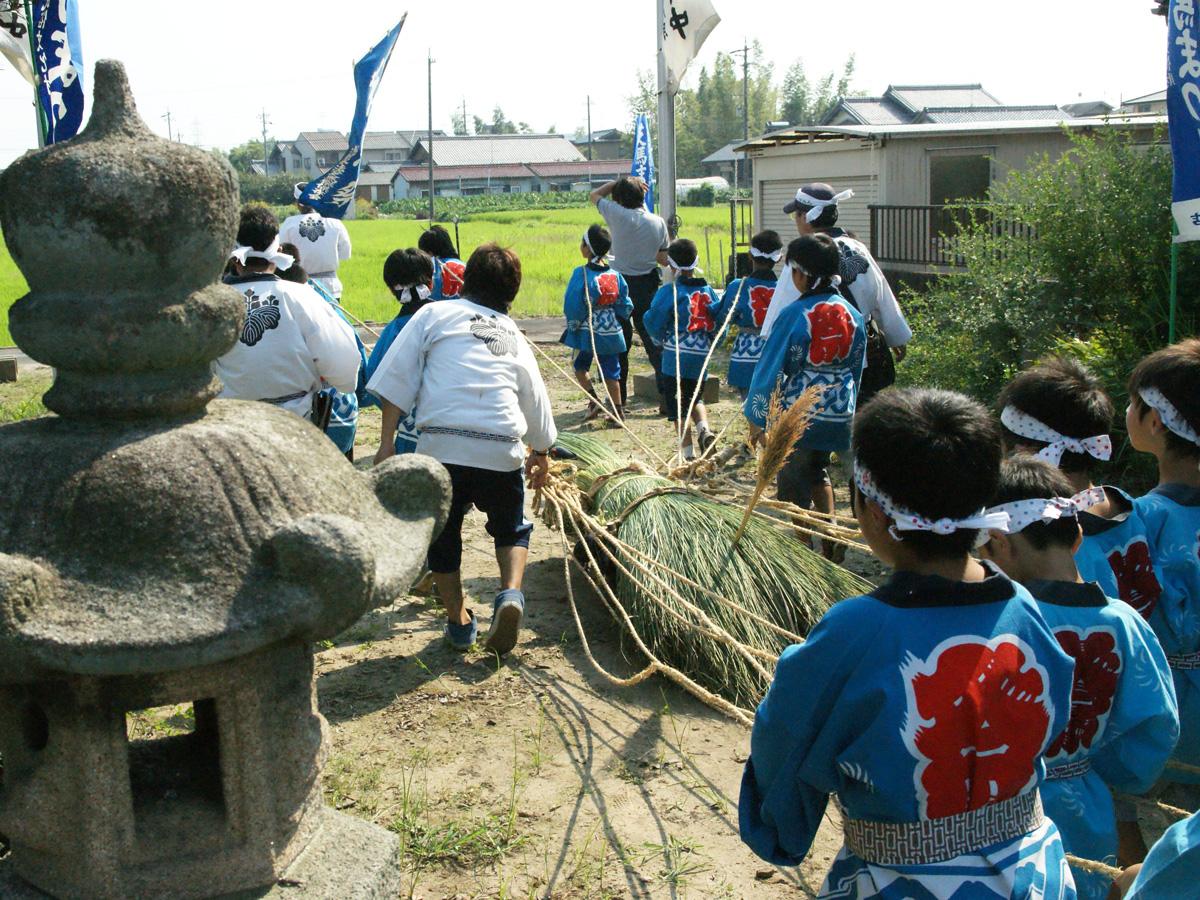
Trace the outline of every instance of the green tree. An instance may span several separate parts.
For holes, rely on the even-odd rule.
[[[839,77],[832,72],[828,73],[814,85],[809,78],[802,61],[797,61],[788,69],[782,85],[779,118],[793,125],[805,125],[820,124],[838,102],[840,98],[848,95],[855,68],[855,59],[852,54],[845,64]]]
[[[465,136],[469,134],[465,114],[462,109],[456,109],[451,115],[452,131],[455,136]]]
[[[479,116],[474,117],[475,129],[475,134],[491,134],[495,135],[519,133],[517,125],[507,119],[501,107],[497,105],[494,109],[491,122],[485,122]]]
[[[261,161],[264,157],[263,144],[261,140],[250,140],[230,150],[226,155],[233,168],[240,173],[250,173],[252,161]]]

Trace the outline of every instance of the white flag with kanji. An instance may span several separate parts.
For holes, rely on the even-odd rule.
[[[666,62],[668,91],[672,94],[677,93],[688,65],[698,54],[706,39],[721,20],[710,0],[658,0],[662,5],[662,25],[661,46]]]
[[[0,52],[16,71],[32,85],[36,85],[32,64],[27,22],[23,5],[19,0],[0,0]]]

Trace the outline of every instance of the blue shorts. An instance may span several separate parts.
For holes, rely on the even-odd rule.
[[[620,356],[616,354],[599,354],[598,357],[600,370],[605,380],[614,381],[620,380],[621,370]],[[579,350],[574,361],[574,369],[578,372],[589,372],[593,362],[593,355],[591,350]]]
[[[518,469],[506,473],[453,464],[445,464],[452,482],[452,497],[450,511],[445,527],[430,547],[428,555],[429,568],[433,573],[444,574],[457,572],[461,569],[463,520],[472,505],[487,516],[486,530],[493,538],[496,549],[511,547],[529,547],[533,524],[524,517],[524,470]]]

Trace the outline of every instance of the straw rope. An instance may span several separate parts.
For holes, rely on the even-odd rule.
[[[1090,873],[1101,875],[1114,882],[1122,873],[1123,869],[1100,862],[1080,857],[1067,853],[1064,858],[1071,866]]]
[[[1200,766],[1193,765],[1174,760],[1169,760],[1166,765],[1166,769],[1172,769],[1181,772],[1196,775],[1200,775]]]
[[[344,313],[356,322],[360,326],[372,334],[378,339],[381,337],[381,333],[375,330],[374,328],[351,312],[344,306],[339,301],[338,306],[338,310]]]
[[[1192,816],[1193,812],[1174,806],[1152,798],[1139,796],[1120,792],[1113,792],[1113,796],[1117,799],[1133,803],[1143,807],[1152,807],[1177,819],[1184,819]]]

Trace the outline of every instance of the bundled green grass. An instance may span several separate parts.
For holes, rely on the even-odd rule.
[[[571,271],[583,262],[578,250],[582,233],[588,225],[602,221],[594,207],[551,210],[526,210],[477,214],[459,225],[463,257],[478,245],[492,240],[515,250],[522,262],[523,286],[512,311],[515,316],[561,316],[563,292]],[[354,249],[352,259],[343,264],[339,272],[344,285],[343,302],[351,312],[364,320],[382,322],[394,317],[399,308],[382,279],[383,262],[394,249],[414,246],[425,225],[420,221],[400,219],[347,221]],[[723,242],[728,253],[728,208],[716,207],[681,209],[683,223],[682,236],[694,239],[700,248],[702,266],[720,271],[718,241]],[[8,329],[8,308],[27,291],[27,285],[4,248],[0,244],[0,346],[13,344]],[[704,232],[708,231],[712,257],[711,266],[706,258]],[[446,224],[451,234],[455,233],[453,224]]]
[[[752,519],[740,544],[730,549],[741,518],[740,510],[693,493],[671,493],[648,498],[632,509],[618,528],[619,537],[634,548],[757,615],[793,633],[805,635],[835,601],[870,590],[870,584],[820,556],[784,532],[757,518]],[[650,650],[706,687],[741,707],[754,707],[768,686],[736,651],[696,633],[671,616],[626,577],[616,579],[616,590]],[[786,646],[786,639],[744,615],[677,581],[674,587],[740,643],[776,654]],[[596,493],[593,506],[601,518],[612,522],[645,494],[674,484],[660,476],[621,472],[605,481]],[[578,481],[586,490],[594,485],[597,478],[622,466],[615,453],[596,438],[564,433],[558,440],[578,455],[583,468]],[[672,597],[659,598],[683,612]],[[632,569],[632,559],[621,560]]]

